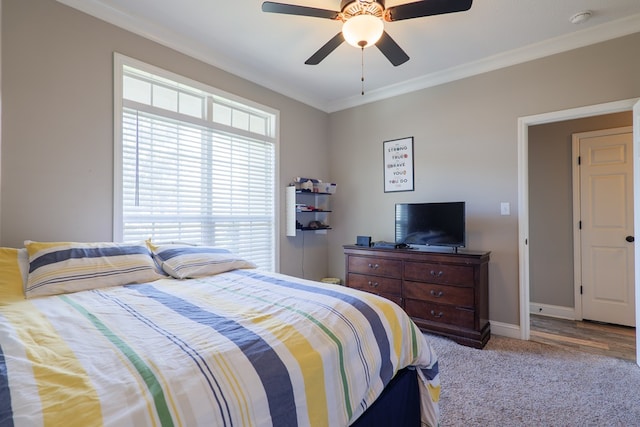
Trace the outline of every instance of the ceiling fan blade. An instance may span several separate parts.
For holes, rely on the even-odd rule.
[[[301,6],[265,1],[262,5],[262,11],[265,12],[285,14],[332,19],[338,19],[339,12],[323,9]]]
[[[458,12],[469,10],[472,5],[472,0],[424,0],[391,7],[387,9],[387,20],[391,22],[401,20],[428,16]]]
[[[332,52],[345,41],[343,34],[340,32],[330,40],[308,59],[305,62],[305,64],[310,65],[317,65]]]
[[[389,61],[395,66],[401,65],[402,64],[409,60],[409,57],[397,43],[390,37],[385,30],[376,45],[378,48]]]

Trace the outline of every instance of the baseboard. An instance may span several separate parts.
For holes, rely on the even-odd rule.
[[[519,325],[509,324],[504,323],[495,321],[490,321],[491,331],[491,335],[497,335],[517,339],[521,339],[521,329]]]
[[[522,339],[521,333],[521,329],[519,325],[503,323],[504,322],[490,321],[491,333],[493,335],[516,339]]]
[[[535,314],[558,318],[573,320],[576,319],[575,313],[575,309],[572,307],[557,306],[553,305],[530,302],[530,314]]]
[[[530,303],[530,313],[534,313],[553,317],[569,319],[575,319],[573,307],[566,307],[535,303]],[[520,325],[503,323],[504,322],[490,321],[491,327],[491,334],[516,339],[522,339],[521,333],[522,333]]]

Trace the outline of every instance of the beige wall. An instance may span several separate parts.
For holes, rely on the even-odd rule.
[[[24,239],[98,241],[112,239],[113,181],[113,51],[119,52],[279,110],[281,115],[280,140],[280,195],[284,204],[284,187],[294,176],[307,175],[328,178],[328,115],[322,112],[65,6],[53,0],[3,0],[2,5],[2,152],[0,200],[1,205],[0,243],[5,246],[21,246]],[[307,236],[305,251],[300,251],[302,238],[280,238],[282,272],[300,274],[303,253],[307,276],[320,278],[326,275],[327,255],[326,237]]]
[[[328,115],[235,76],[49,0],[3,0],[2,5],[2,151],[0,199],[0,244],[18,247],[24,239],[59,240],[110,240],[112,235],[113,147],[112,53],[116,51],[269,106],[281,111],[280,182],[282,189],[294,176],[316,176],[338,183],[329,235],[280,238],[282,272],[314,278],[344,275],[343,244],[354,243],[356,234],[372,235],[375,240],[393,240],[393,207],[396,202],[415,201],[466,200],[469,249],[491,251],[490,280],[490,320],[518,325],[518,216],[517,121],[519,117],[640,96],[640,58],[637,54],[640,33],[626,37]],[[382,185],[382,141],[410,136],[415,138],[415,192],[384,193]],[[511,216],[500,216],[500,201],[511,203]]]
[[[572,156],[572,134],[574,133],[628,126],[632,125],[633,117],[631,112],[619,113],[533,126],[529,127],[529,194],[530,210],[529,214],[530,228],[530,299],[532,303],[551,305],[574,308],[573,213],[573,193],[572,170],[574,163]]]
[[[354,243],[356,234],[372,235],[375,240],[393,240],[393,209],[396,202],[463,200],[467,202],[468,248],[475,250],[491,251],[490,276],[490,320],[508,324],[519,325],[518,218],[518,195],[517,122],[519,117],[631,98],[640,97],[640,33],[626,37],[537,60],[333,114],[330,119],[331,175],[340,188],[336,196],[335,232],[330,235],[330,274],[344,277],[343,244]],[[415,192],[384,193],[382,175],[382,141],[413,135],[415,142]],[[500,216],[500,202],[510,202],[511,216]]]

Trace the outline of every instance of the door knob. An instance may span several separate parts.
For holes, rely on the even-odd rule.
[[[631,235],[627,236],[626,236],[625,240],[628,242],[634,242],[635,239],[634,236],[629,236]]]

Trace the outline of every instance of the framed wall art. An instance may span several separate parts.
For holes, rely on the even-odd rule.
[[[413,146],[413,137],[405,138],[387,141],[383,141],[384,181],[384,192],[389,192],[414,191],[414,169]]]

